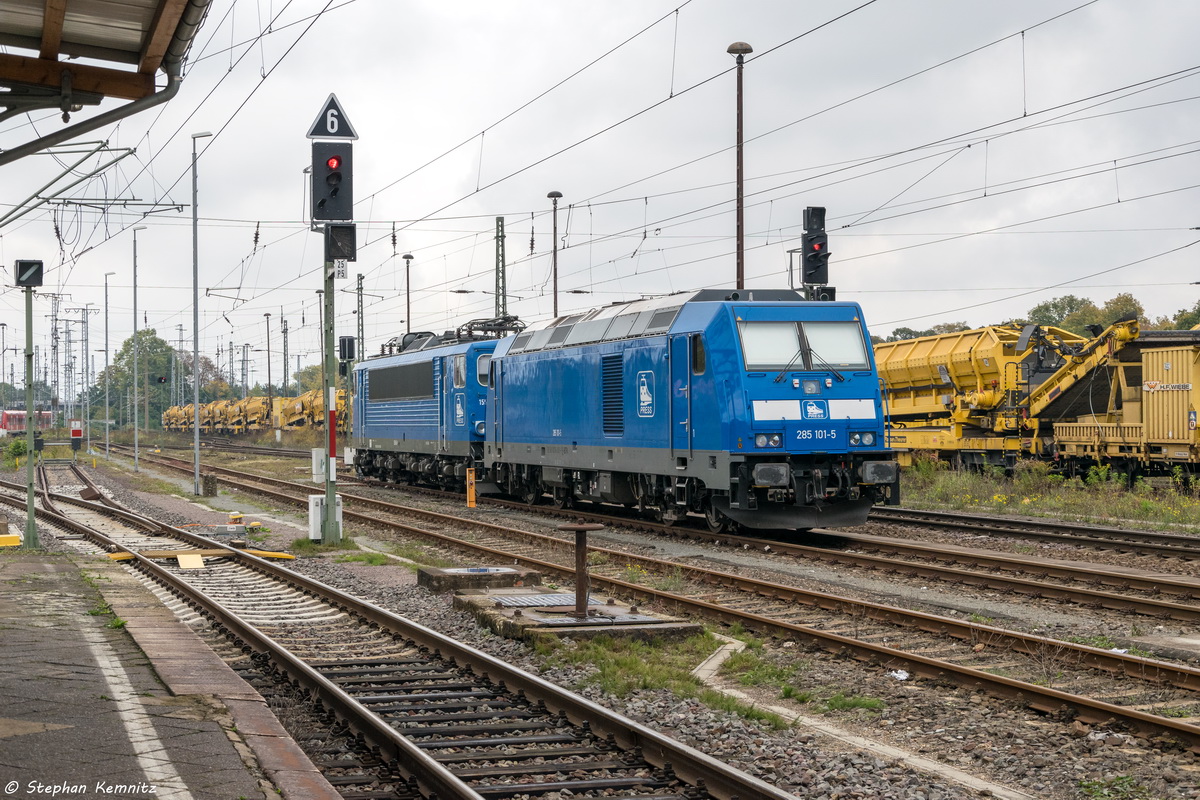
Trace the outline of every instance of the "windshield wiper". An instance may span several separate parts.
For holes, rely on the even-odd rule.
[[[804,348],[800,347],[786,365],[775,378],[774,382],[778,383],[782,380],[784,376],[793,366],[802,355]]]
[[[843,382],[845,379],[843,375],[834,367],[830,363],[826,361],[814,350],[810,349],[810,354],[815,361],[820,363],[821,366],[830,371],[839,382]]]

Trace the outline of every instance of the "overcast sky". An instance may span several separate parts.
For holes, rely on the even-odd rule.
[[[788,287],[788,250],[798,248],[804,206],[826,206],[837,298],[860,302],[873,334],[952,321],[984,326],[1020,316],[1038,302],[1069,293],[1103,301],[1130,291],[1157,317],[1197,303],[1200,226],[1200,4],[1172,0],[836,1],[627,0],[538,2],[363,0],[216,0],[191,52],[181,92],[169,104],[82,138],[137,152],[63,196],[88,202],[47,206],[0,230],[0,257],[9,283],[15,258],[41,258],[47,265],[46,290],[69,294],[64,309],[91,303],[92,351],[102,351],[104,273],[111,271],[108,308],[113,350],[133,331],[133,227],[138,231],[138,314],[165,339],[191,341],[191,133],[211,131],[198,141],[201,351],[212,358],[232,344],[265,350],[270,324],[274,381],[280,383],[282,315],[291,329],[289,373],[317,360],[321,240],[306,224],[307,133],[330,93],[335,93],[359,136],[354,146],[359,255],[339,289],[352,291],[363,274],[367,353],[406,329],[441,331],[494,312],[495,217],[506,218],[509,309],[531,323],[552,313],[550,190],[559,191],[559,306],[566,311],[669,292],[735,285],[735,71],[727,46],[741,40],[754,47],[744,69],[746,285]],[[0,168],[0,215],[56,177],[56,160],[38,155]],[[13,147],[63,124],[55,112],[0,122],[0,147]],[[9,346],[22,344],[23,300],[8,286],[0,297]],[[355,333],[354,297],[338,293],[338,334]],[[48,342],[50,301],[38,298],[36,340]],[[259,352],[251,382],[266,379],[266,352]],[[410,293],[401,255],[412,254]]]

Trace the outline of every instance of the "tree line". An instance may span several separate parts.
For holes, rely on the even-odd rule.
[[[1118,320],[1133,317],[1137,318],[1143,330],[1188,329],[1200,325],[1200,300],[1190,308],[1181,309],[1173,315],[1148,319],[1141,304],[1131,293],[1120,293],[1099,306],[1089,299],[1067,294],[1038,304],[1029,310],[1025,317],[1007,320],[1000,324],[1035,325],[1057,327],[1085,337],[1090,337],[1089,327],[1097,326],[1105,328]],[[872,336],[872,344],[898,341],[973,329],[964,321],[938,324],[923,330],[906,327],[896,327],[888,337]]]
[[[85,407],[90,405],[92,420],[102,420],[105,405],[106,382],[111,419],[115,430],[132,424],[133,405],[136,401],[140,428],[159,428],[162,414],[171,404],[171,380],[173,363],[176,386],[183,386],[184,405],[191,403],[193,364],[191,350],[177,350],[158,336],[154,328],[137,331],[138,371],[136,386],[133,377],[134,353],[134,336],[125,340],[106,369],[99,370],[94,383],[79,395],[72,413],[81,419],[85,416]],[[228,369],[220,370],[211,358],[202,355],[199,364],[200,403],[242,398],[241,383],[229,383]],[[314,363],[292,374],[287,386],[290,397],[322,387],[322,367]],[[65,398],[54,397],[53,385],[36,378],[33,382],[36,407],[41,410],[53,410],[60,416],[66,413]],[[0,380],[0,400],[6,408],[24,408],[25,389]],[[257,382],[247,390],[249,395],[282,395],[282,385]],[[56,417],[56,425],[63,421]]]

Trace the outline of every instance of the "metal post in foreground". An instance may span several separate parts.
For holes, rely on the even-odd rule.
[[[26,549],[40,549],[35,517],[35,473],[34,469],[35,453],[35,433],[38,417],[34,404],[34,385],[33,312],[33,287],[25,286],[25,318],[26,331],[25,363],[26,433],[27,481],[27,516],[22,546]]]
[[[588,572],[588,551],[587,536],[589,532],[603,530],[604,525],[578,522],[580,523],[559,525],[558,530],[575,533],[576,582],[576,601],[574,614],[578,618],[586,618],[588,614],[590,583]]]
[[[197,139],[213,136],[210,132],[199,132],[191,135],[192,143],[192,238],[193,318],[193,442],[194,446],[193,461],[194,493],[197,497],[202,494],[200,471],[200,415],[199,392],[200,373],[198,289],[198,206]]]
[[[336,506],[336,465],[337,421],[337,356],[334,346],[334,263],[328,260],[324,264],[324,290],[323,295],[324,311],[322,316],[323,330],[324,387],[325,391],[326,429],[328,446],[325,487],[325,513],[321,528],[321,544],[332,544],[341,541],[341,532],[337,525]]]

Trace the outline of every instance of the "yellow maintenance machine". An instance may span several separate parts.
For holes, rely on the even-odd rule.
[[[304,427],[314,424],[314,418],[318,415],[313,411],[314,404],[321,402],[321,389],[306,392],[284,404],[282,411],[282,417],[283,427],[291,428]]]
[[[227,400],[215,401],[201,406],[201,432],[208,433],[239,434],[271,428],[325,427],[325,408],[324,395],[321,390],[314,390],[297,397],[278,397],[252,396],[239,400]],[[192,405],[182,407],[176,406],[167,409],[162,416],[164,429],[190,431],[192,426]],[[348,432],[350,423],[347,395],[343,388],[337,391],[337,427],[340,432]]]
[[[1053,422],[1108,412],[1112,399],[1109,373],[1117,352],[1140,335],[1137,321],[1124,319],[1089,340],[1058,328],[1011,324],[876,345],[875,354],[884,392],[891,444],[904,464],[915,450],[929,450],[958,465],[1011,467],[1019,457],[1056,457]]]
[[[1200,472],[1200,433],[1197,429],[1197,413],[1200,408],[1200,329],[1143,331],[1137,339],[1121,349],[1107,366],[1111,388],[1109,406],[1101,413],[1079,415],[1073,420],[1056,421],[1053,428],[1058,457],[1067,462],[1080,464],[1111,463],[1123,472],[1167,475],[1178,469],[1189,476]]]

